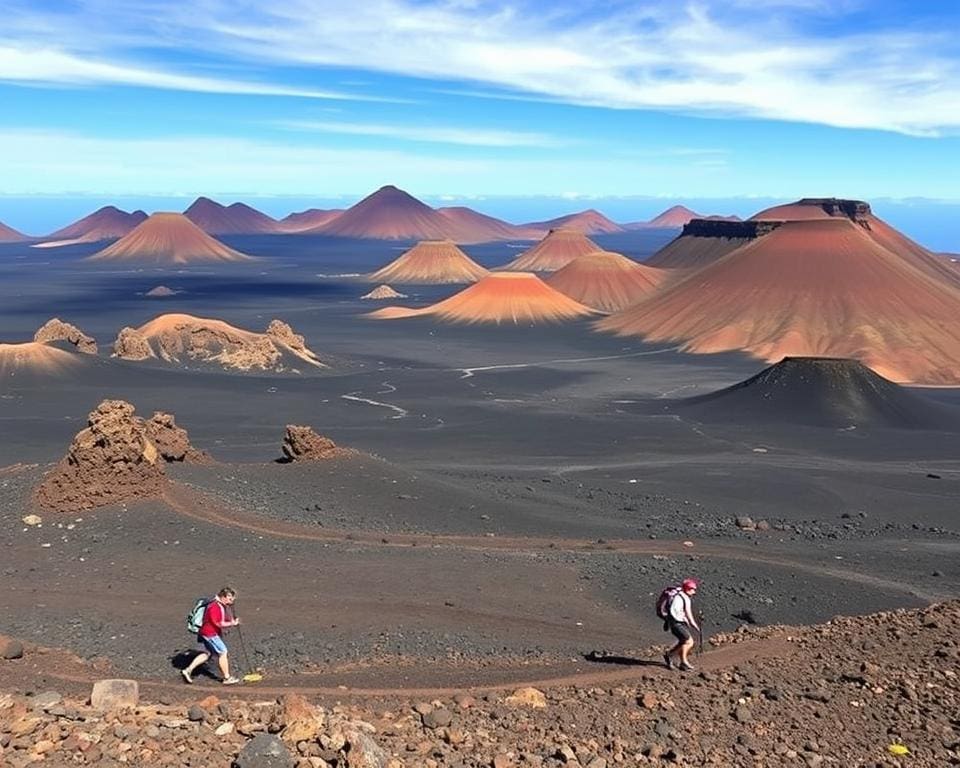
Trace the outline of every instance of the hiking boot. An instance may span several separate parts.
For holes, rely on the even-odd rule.
[[[666,666],[668,670],[673,670],[673,662],[670,653],[664,653],[663,657]]]
[[[683,671],[694,671],[695,667],[690,664],[682,661],[679,665],[679,669]]]
[[[189,671],[185,669],[181,670],[181,674],[184,680],[188,685],[193,683],[192,677]]]
[[[232,676],[224,679],[222,682],[223,685],[235,685],[240,683],[241,681],[239,678]]]

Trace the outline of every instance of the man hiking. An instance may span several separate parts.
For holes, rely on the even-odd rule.
[[[679,586],[665,590],[661,603],[665,626],[677,640],[676,644],[663,655],[668,669],[673,669],[673,656],[679,655],[679,670],[689,671],[695,668],[688,662],[688,656],[695,643],[690,629],[701,630],[693,615],[691,597],[697,593],[698,583],[696,579],[685,579]]]
[[[236,593],[231,587],[224,587],[205,607],[202,621],[197,638],[203,649],[181,673],[186,683],[193,684],[192,673],[213,655],[217,657],[218,665],[222,675],[222,685],[234,685],[240,683],[239,679],[231,675],[229,665],[228,650],[221,634],[224,628],[238,626],[240,622],[239,618],[234,618],[228,608],[234,604]]]

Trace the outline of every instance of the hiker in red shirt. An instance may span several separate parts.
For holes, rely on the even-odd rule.
[[[228,652],[222,637],[222,632],[224,628],[240,625],[240,619],[232,617],[232,613],[228,608],[233,605],[236,595],[232,588],[224,587],[206,607],[203,614],[203,620],[197,638],[203,649],[181,673],[186,683],[193,683],[192,674],[196,668],[203,664],[213,655],[217,656],[218,665],[222,674],[222,683],[227,686],[236,684],[241,681],[230,674]]]

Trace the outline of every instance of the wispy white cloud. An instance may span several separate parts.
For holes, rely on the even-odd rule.
[[[278,126],[289,130],[361,136],[382,137],[414,142],[451,144],[468,146],[505,148],[512,147],[533,147],[554,148],[571,145],[572,141],[543,133],[448,127],[432,125],[402,125],[304,120],[287,120],[273,123]]]
[[[875,13],[868,31],[844,22],[848,14],[871,7],[863,0],[704,0],[583,3],[561,0],[547,8],[532,0],[365,0],[362,10],[339,0],[199,0],[188,5],[174,0],[77,0],[54,13],[22,0],[9,0],[0,45],[7,47],[0,74],[27,83],[110,82],[225,92],[341,97],[322,88],[305,88],[301,81],[336,82],[330,69],[387,73],[423,79],[510,98],[539,99],[616,109],[646,109],[698,115],[792,121],[924,135],[960,132],[960,51],[951,29],[888,21]],[[221,64],[217,74],[160,71],[137,58],[146,51],[185,54]],[[295,84],[259,84],[223,75],[233,67],[242,72],[257,65],[281,83],[296,68]]]
[[[103,61],[53,48],[37,48],[29,49],[0,45],[0,80],[22,84],[86,86],[107,84],[210,93],[279,96],[288,96],[317,99],[396,101],[388,98],[362,96],[336,91],[300,88],[277,84],[182,74],[115,61]]]

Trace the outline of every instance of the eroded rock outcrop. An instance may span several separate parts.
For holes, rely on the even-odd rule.
[[[88,426],[76,435],[66,455],[35,490],[35,502],[48,509],[60,512],[75,512],[109,504],[160,496],[165,482],[164,464],[168,461],[200,460],[204,455],[191,446],[186,431],[177,427],[169,414],[157,413],[149,421],[136,417],[134,405],[121,400],[105,400],[88,416]]]
[[[218,364],[224,368],[243,371],[256,370],[271,370],[279,372],[298,372],[302,363],[317,367],[324,367],[315,354],[307,348],[303,337],[295,333],[289,325],[279,320],[273,320],[264,334],[235,327],[219,319],[197,317],[185,314],[164,314],[137,328],[123,328],[114,344],[114,356],[135,361],[154,358],[173,363],[207,363]]]
[[[345,449],[341,449],[330,439],[318,434],[310,426],[292,425],[287,425],[282,445],[284,455],[288,461],[305,461],[329,459],[345,453]]]
[[[40,343],[46,343],[63,341],[72,344],[80,353],[96,355],[99,349],[94,338],[86,334],[74,325],[62,321],[58,318],[51,318],[34,334],[34,341]]]

